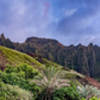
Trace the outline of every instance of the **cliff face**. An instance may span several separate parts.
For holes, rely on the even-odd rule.
[[[66,66],[73,69],[77,70],[77,71],[87,75],[90,76],[94,77],[96,75],[98,77],[100,77],[100,70],[98,70],[99,68],[100,55],[99,50],[100,52],[100,47],[96,46],[92,45],[94,44],[89,44],[88,46],[84,46],[80,44],[77,46],[72,45],[70,46],[63,46],[62,44],[55,40],[50,39],[40,38],[33,37],[29,38],[23,43],[14,43],[10,41],[11,40],[5,38],[3,34],[0,37],[0,45],[6,46],[7,47],[16,49],[23,52],[27,53],[31,55],[32,55],[36,54],[35,55],[44,57],[50,60],[58,63],[66,67]]]

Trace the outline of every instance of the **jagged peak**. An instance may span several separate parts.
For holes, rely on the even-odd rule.
[[[5,37],[4,33],[1,33],[0,38],[5,39]]]

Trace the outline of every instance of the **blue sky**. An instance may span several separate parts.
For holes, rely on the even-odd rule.
[[[27,37],[34,36],[50,38],[53,38],[58,40],[62,43],[66,45],[73,44],[79,44],[77,43],[87,44],[91,42],[92,42],[99,45],[100,43],[100,0],[0,0],[0,33],[4,32],[6,36],[13,40],[14,41],[20,41],[20,42],[24,41]]]

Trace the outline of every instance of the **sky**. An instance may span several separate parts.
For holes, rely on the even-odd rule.
[[[5,33],[5,35],[13,41],[17,41],[22,42],[28,37],[34,36],[39,37],[52,38],[57,40],[64,44],[64,45],[77,44],[81,43],[86,45],[91,42],[95,44],[96,44],[100,45],[100,0],[0,0],[0,33]]]

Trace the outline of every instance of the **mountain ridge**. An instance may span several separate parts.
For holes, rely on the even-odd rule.
[[[88,46],[85,46],[80,44],[76,46],[72,45],[68,46],[65,46],[60,43],[56,40],[52,39],[41,38],[33,37],[27,38],[25,42],[21,43],[16,43],[11,41],[11,40],[4,38],[6,37],[2,34],[0,37],[0,45],[6,46],[6,47],[15,49],[22,52],[29,54],[32,56],[35,55],[43,57],[55,62],[66,67],[66,66],[79,72],[83,74],[85,74],[89,76],[99,78],[100,76],[99,64],[100,58],[100,52],[99,54],[100,47],[92,44],[91,42]]]

